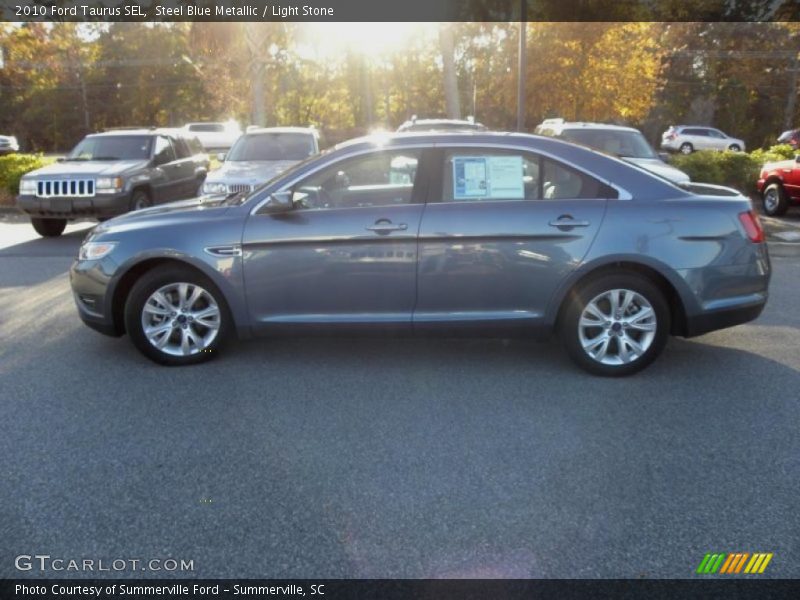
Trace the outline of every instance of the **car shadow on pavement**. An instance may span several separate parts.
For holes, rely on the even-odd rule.
[[[75,231],[67,232],[57,237],[47,238],[39,238],[0,248],[0,257],[20,256],[25,257],[75,257],[80,246],[87,233],[88,229],[81,229]]]

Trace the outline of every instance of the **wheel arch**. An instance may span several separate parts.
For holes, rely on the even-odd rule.
[[[670,270],[664,265],[643,262],[640,258],[620,257],[616,259],[587,265],[577,271],[573,275],[556,293],[548,308],[548,321],[551,327],[557,327],[570,300],[582,287],[602,276],[612,273],[629,272],[642,276],[657,286],[664,296],[670,308],[671,326],[670,335],[686,336],[688,332],[688,322],[687,297],[690,293],[686,284],[679,276]]]
[[[188,269],[209,279],[220,291],[225,308],[234,328],[241,337],[246,336],[237,317],[236,307],[231,305],[232,294],[225,284],[221,285],[219,274],[214,272],[204,263],[198,264],[193,261],[176,256],[148,256],[131,263],[116,277],[113,286],[109,286],[110,296],[107,301],[112,319],[114,330],[121,335],[125,333],[124,312],[127,298],[136,282],[146,273],[160,267],[170,265]]]

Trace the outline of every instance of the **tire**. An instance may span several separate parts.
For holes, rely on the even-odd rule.
[[[769,216],[783,216],[787,211],[789,206],[787,197],[785,191],[780,183],[775,182],[767,186],[762,193],[762,205],[765,214]]]
[[[585,284],[571,296],[559,323],[559,333],[569,355],[578,366],[595,375],[616,377],[631,375],[650,365],[663,350],[670,330],[670,310],[662,292],[649,280],[635,273],[621,271],[604,275]],[[615,295],[617,299],[617,305],[628,303],[627,314],[619,317],[612,312],[612,300]]]
[[[727,149],[733,152],[739,152],[741,151],[741,147],[737,144],[731,144]]]
[[[61,235],[65,229],[67,224],[67,219],[31,218],[31,223],[36,232],[43,237],[57,237]]]
[[[149,194],[145,190],[137,189],[132,194],[129,205],[129,211],[141,210],[148,207],[152,206],[152,202]]]
[[[691,143],[686,142],[682,144],[681,144],[679,148],[679,152],[682,154],[686,155],[691,154],[694,150],[693,146]]]
[[[232,321],[225,299],[219,290],[208,278],[188,267],[169,265],[149,270],[133,285],[126,302],[124,312],[126,330],[136,348],[149,359],[161,365],[177,366],[201,363],[214,358],[224,343],[232,327]],[[193,303],[189,306],[180,301],[181,297]],[[206,314],[202,324],[197,314]],[[144,328],[149,325],[152,330],[148,335]]]

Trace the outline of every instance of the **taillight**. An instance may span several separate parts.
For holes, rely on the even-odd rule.
[[[740,213],[738,217],[744,228],[746,234],[750,241],[756,243],[764,242],[764,231],[759,219],[754,211],[750,210],[750,211]]]
[[[673,133],[668,134],[667,138],[670,140],[674,140],[677,136],[677,134],[673,132]]]

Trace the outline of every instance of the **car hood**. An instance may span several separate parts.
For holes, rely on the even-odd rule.
[[[690,177],[682,171],[665,163],[658,159],[635,158],[623,157],[625,161],[639,166],[671,181],[675,183],[686,183],[690,181]]]
[[[118,175],[130,170],[147,168],[148,160],[101,161],[73,161],[65,160],[41,168],[33,171],[26,175],[31,177],[44,176],[112,176]]]
[[[792,170],[798,167],[798,162],[794,159],[787,159],[785,160],[765,163],[762,167],[762,170],[769,170],[788,169]]]
[[[292,166],[301,161],[291,160],[282,160],[278,161],[225,161],[219,169],[210,172],[206,180],[208,182],[231,182],[257,184],[265,182]]]
[[[123,214],[97,225],[93,231],[93,235],[149,228],[170,224],[218,217],[229,209],[236,201],[236,197],[218,195],[214,196],[202,196],[191,199],[177,201]]]

